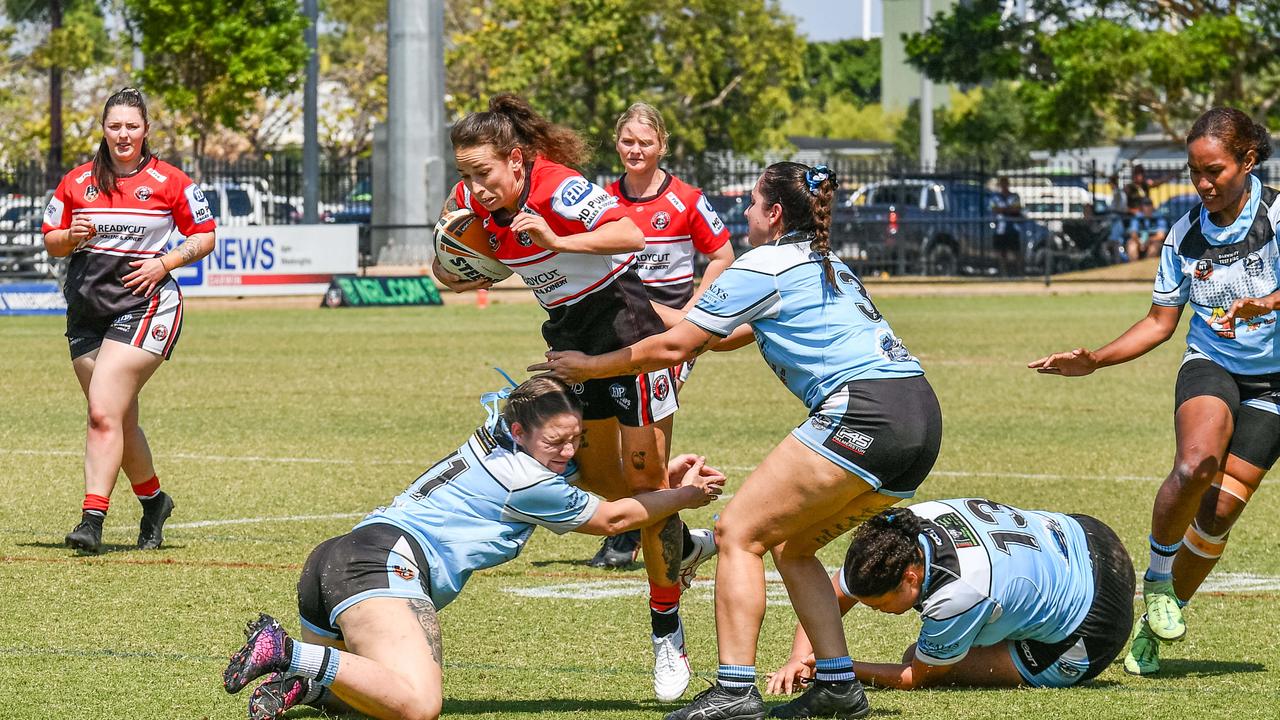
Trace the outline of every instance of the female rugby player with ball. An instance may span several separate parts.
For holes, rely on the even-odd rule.
[[[541,328],[550,349],[605,353],[663,331],[663,325],[635,271],[635,253],[645,248],[644,236],[612,196],[571,168],[586,158],[585,144],[573,130],[552,124],[515,95],[503,94],[492,97],[488,111],[469,114],[454,125],[450,135],[461,180],[447,199],[443,215],[463,207],[474,212],[494,238],[496,258],[520,275],[549,316]],[[585,487],[611,500],[666,487],[673,415],[678,406],[674,372],[670,366],[641,373],[619,373],[572,386],[583,404],[585,442],[577,457]],[[715,552],[711,535],[690,536],[677,516],[641,530],[646,569],[649,576],[655,695],[662,700],[678,699],[689,683],[689,671],[678,610],[683,574],[690,578],[697,564]],[[433,273],[443,284],[459,292],[487,286],[488,281],[463,281],[435,261]]]
[[[784,162],[769,166],[753,188],[747,214],[751,250],[740,257],[709,287],[683,321],[665,332],[608,354],[589,356],[575,352],[547,352],[547,361],[529,368],[553,373],[570,382],[666,367],[712,349],[735,349],[756,339],[763,357],[791,392],[806,404],[810,416],[790,433],[747,478],[722,513],[716,527],[719,550],[715,598],[719,659],[718,682],[687,706],[667,716],[668,720],[757,720],[765,715],[763,702],[755,685],[756,646],[765,609],[764,553],[771,552],[797,615],[816,648],[816,682],[804,695],[772,712],[779,717],[855,717],[868,712],[867,701],[853,672],[831,583],[815,552],[885,507],[912,496],[932,467],[940,449],[942,420],[937,400],[921,368],[874,306],[858,278],[829,250],[831,206],[837,184],[827,168]]]

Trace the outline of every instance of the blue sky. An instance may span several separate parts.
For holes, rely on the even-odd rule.
[[[882,0],[780,0],[780,6],[786,12],[796,17],[798,30],[811,41],[822,41],[861,37],[862,27],[863,3],[871,2],[871,27],[873,35],[879,36],[882,28]]]

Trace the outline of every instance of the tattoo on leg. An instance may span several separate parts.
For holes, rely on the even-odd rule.
[[[848,517],[821,531],[814,539],[819,546],[825,546],[847,532],[855,528],[878,513],[883,508],[867,508],[856,514]]]
[[[631,454],[631,462],[634,469],[639,470],[645,469],[646,465],[646,451],[636,451]]]
[[[662,545],[662,554],[665,566],[667,578],[673,584],[678,581],[681,562],[683,557],[683,543],[682,522],[676,514],[666,520],[659,534]]]
[[[432,603],[419,599],[410,599],[409,603],[412,610],[418,618],[433,655],[435,662],[442,667],[442,639],[436,611]]]
[[[584,428],[580,436],[580,442],[579,447],[580,449],[589,447],[588,436],[588,430]]]

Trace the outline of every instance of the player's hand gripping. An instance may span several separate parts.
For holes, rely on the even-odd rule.
[[[787,663],[776,671],[766,676],[767,692],[773,695],[786,695],[801,691],[803,686],[811,682],[814,675],[815,661],[814,657],[811,653],[806,659],[789,659]]]
[[[68,238],[75,241],[75,249],[79,249],[96,235],[96,228],[92,219],[84,215],[73,216],[70,228],[68,230]]]
[[[711,502],[721,495],[726,478],[720,471],[705,465],[705,458],[700,456],[681,455],[671,461],[668,468],[674,479],[674,475],[679,463],[687,466],[679,483],[679,487],[697,487],[701,492],[694,504],[687,507],[701,507]]]
[[[1084,348],[1077,348],[1071,351],[1053,354],[1028,363],[1027,367],[1033,369],[1042,374],[1055,374],[1065,376],[1083,376],[1091,373],[1098,368],[1099,364],[1094,353]]]
[[[547,372],[570,384],[582,382],[593,377],[591,366],[593,357],[577,351],[549,351],[545,352],[546,361],[528,366],[527,370],[531,372]]]
[[[487,288],[493,286],[493,281],[485,278],[474,280],[467,280],[451,273],[441,265],[438,258],[433,258],[432,269],[434,277],[441,283],[451,290],[458,293]]]

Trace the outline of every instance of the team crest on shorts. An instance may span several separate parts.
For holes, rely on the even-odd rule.
[[[669,395],[671,388],[670,383],[667,376],[663,375],[658,377],[654,384],[653,393],[655,398],[660,401],[664,401]]]
[[[412,581],[416,575],[413,569],[399,565],[395,565],[392,569],[395,574],[396,575],[403,580],[408,581]]]
[[[99,196],[99,191],[95,184],[89,184],[84,191],[84,198],[86,202],[92,202]]]
[[[663,230],[669,226],[670,222],[670,215],[664,211],[658,211],[651,217],[651,224],[654,229]]]
[[[136,188],[134,194],[135,198],[141,201],[146,201],[152,196],[153,190],[148,186],[143,185]]]
[[[610,386],[610,394],[616,403],[624,409],[630,409],[631,405],[631,400],[626,397],[626,389],[620,383],[615,383]]]
[[[163,325],[155,325],[151,331],[151,337],[157,341],[164,341],[168,336],[169,332],[167,326]]]

